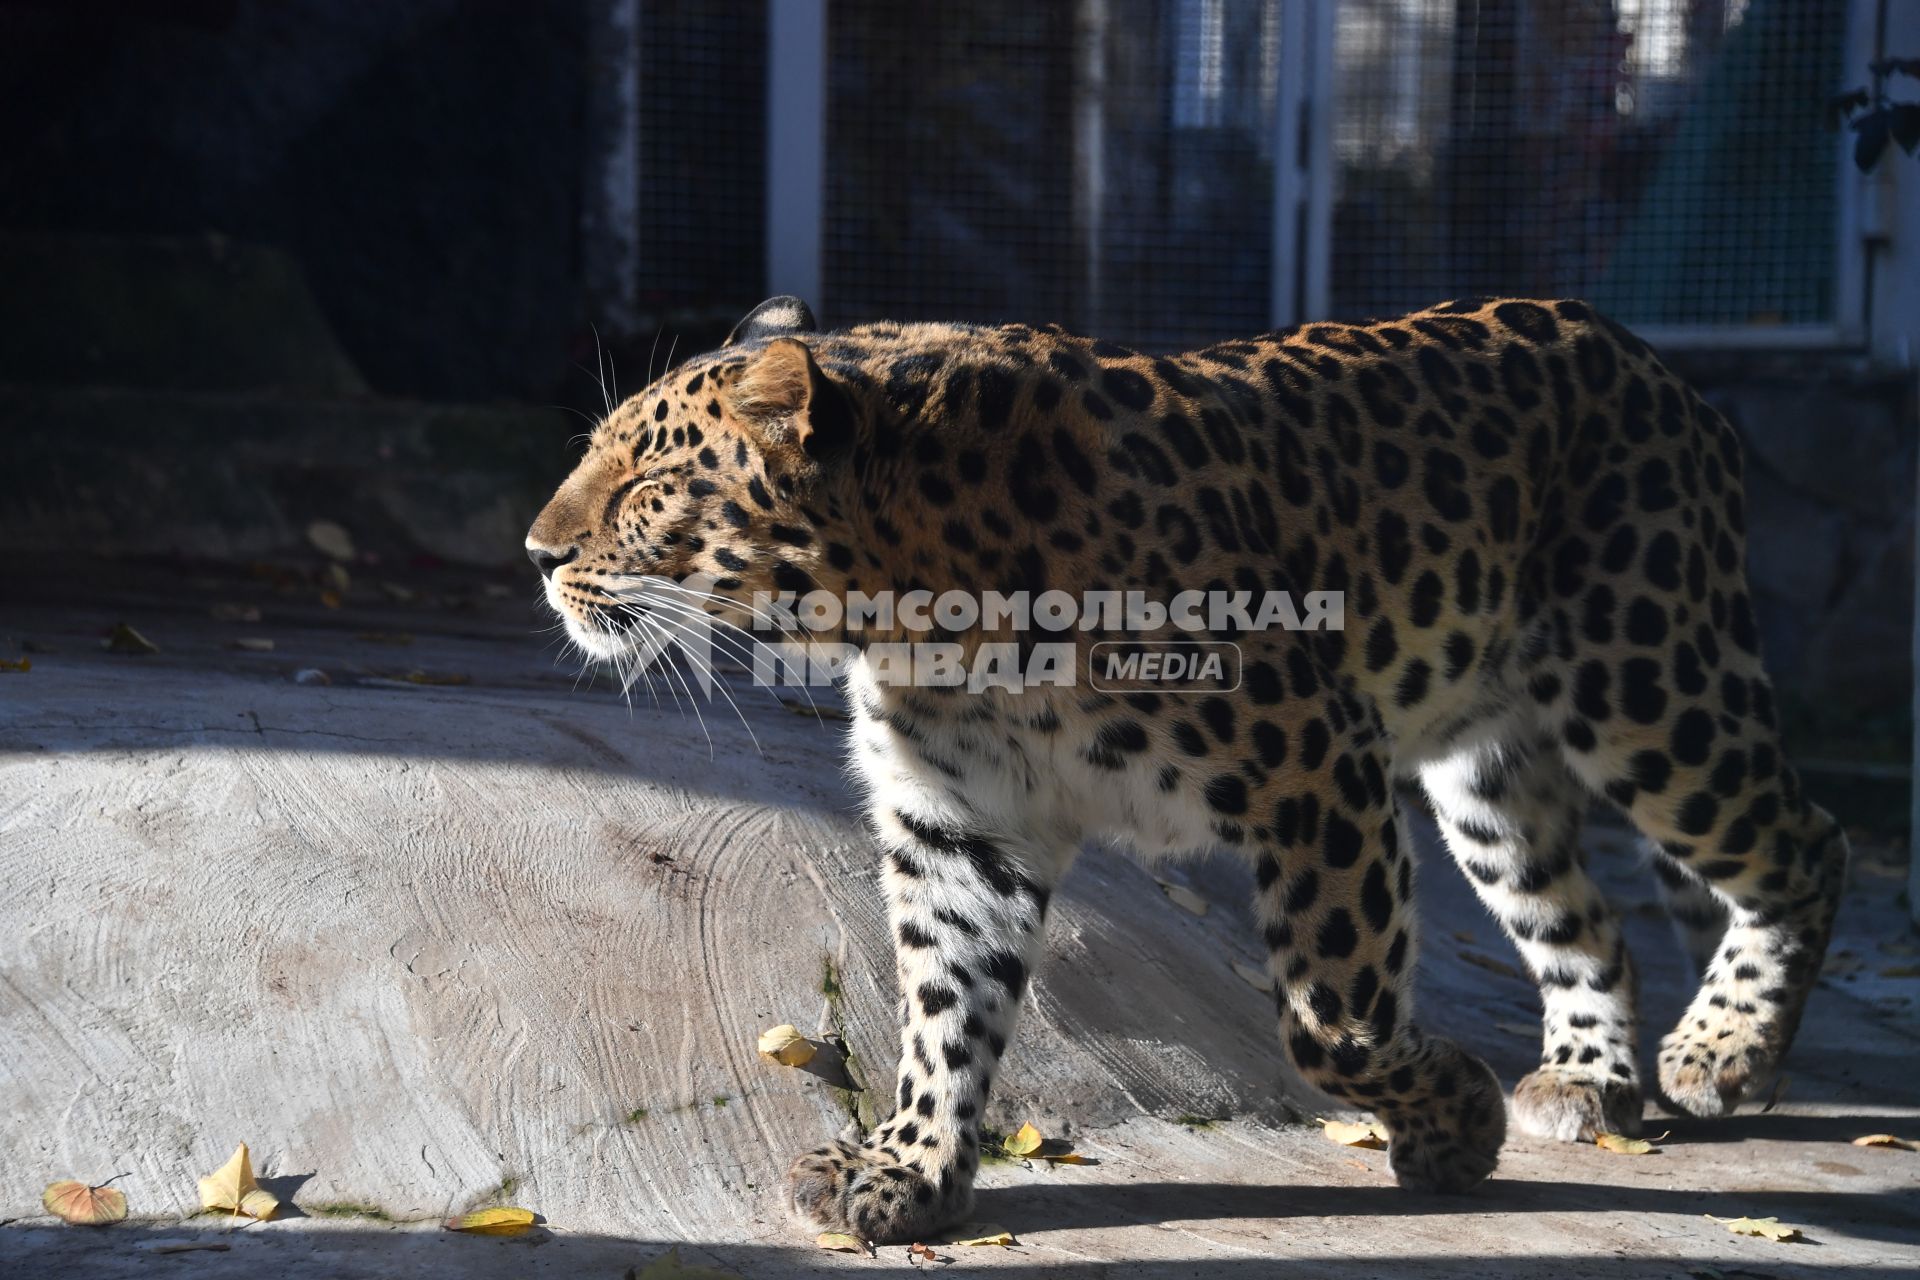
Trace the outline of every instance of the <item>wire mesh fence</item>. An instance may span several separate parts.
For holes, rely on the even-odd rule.
[[[1080,0],[1080,4],[1001,0],[957,6],[880,0],[835,0],[830,9],[825,288],[836,315],[1061,321],[1155,345],[1173,345],[1258,330],[1268,317],[1273,147],[1280,0]]]
[[[764,257],[760,247],[764,227],[768,0],[643,0],[638,37],[640,106],[639,159],[641,238],[640,309],[649,315],[753,304],[763,289]]]
[[[1155,349],[1257,333],[1274,319],[1273,298],[1320,297],[1335,316],[1387,315],[1450,297],[1497,293],[1587,297],[1631,324],[1723,329],[1830,324],[1839,319],[1838,147],[1819,108],[1843,75],[1850,0],[974,0],[834,0],[826,7],[822,312],[838,324],[876,318],[1054,321]],[[766,61],[766,0],[647,0],[643,36],[645,289],[664,304],[755,293],[763,251]],[[1293,164],[1295,136],[1330,148],[1324,241],[1276,204],[1276,164]],[[1274,278],[1275,269],[1307,273],[1319,287]],[[1298,246],[1276,267],[1275,242]],[[1283,37],[1303,42],[1283,61]]]
[[[1583,295],[1632,324],[1761,326],[1831,322],[1836,290],[1836,146],[1820,119],[1821,106],[1843,74],[1847,0],[1342,0],[1335,8],[1333,141],[1338,185],[1333,217],[1330,297],[1340,315],[1391,313],[1456,293]]]

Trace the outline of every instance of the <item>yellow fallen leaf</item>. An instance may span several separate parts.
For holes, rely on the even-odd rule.
[[[1158,881],[1159,886],[1167,897],[1184,910],[1197,917],[1205,915],[1210,907],[1207,900],[1189,888],[1164,881]]]
[[[1230,961],[1231,970],[1249,985],[1260,991],[1270,993],[1274,988],[1274,981],[1271,975],[1263,969],[1248,964],[1238,959]]]
[[[1799,1228],[1782,1225],[1777,1217],[1721,1219],[1710,1215],[1705,1215],[1711,1220],[1719,1223],[1733,1233],[1764,1238],[1777,1242],[1788,1242],[1803,1239]]]
[[[865,1256],[871,1256],[871,1250],[865,1241],[850,1235],[839,1233],[823,1233],[816,1237],[816,1246],[824,1250],[859,1254]]]
[[[1377,1150],[1385,1149],[1390,1141],[1386,1130],[1376,1122],[1353,1122],[1333,1121],[1321,1119],[1326,1138],[1340,1145]]]
[[[1016,1158],[1025,1158],[1035,1155],[1044,1143],[1045,1139],[1038,1129],[1030,1122],[1024,1124],[1017,1132],[1003,1142],[1003,1149],[1007,1155]]]
[[[279,1202],[272,1194],[259,1187],[253,1172],[247,1144],[241,1143],[227,1162],[217,1171],[198,1180],[203,1209],[223,1210],[264,1221],[271,1219],[278,1210]]]
[[[1907,1151],[1920,1150],[1914,1143],[1890,1134],[1879,1133],[1862,1136],[1853,1140],[1852,1145],[1859,1147],[1872,1147],[1889,1148]]]
[[[1601,1133],[1595,1136],[1595,1144],[1602,1149],[1623,1155],[1643,1155],[1656,1153],[1658,1149],[1654,1144],[1664,1139],[1668,1135],[1663,1133],[1660,1137],[1652,1140],[1629,1137],[1614,1133]]]
[[[17,659],[0,659],[0,671],[24,673],[31,671],[31,662],[29,658],[22,657]]]
[[[527,1209],[510,1206],[499,1206],[474,1211],[446,1221],[442,1225],[445,1230],[488,1236],[513,1236],[525,1233],[536,1224],[537,1215]]]
[[[956,1246],[1010,1246],[1016,1243],[1012,1233],[998,1226],[974,1223],[955,1228],[951,1234],[956,1237],[946,1243]]]
[[[721,1269],[682,1263],[676,1247],[658,1256],[642,1270],[630,1267],[625,1271],[625,1280],[741,1280],[737,1273]]]
[[[76,1180],[61,1180],[48,1185],[43,1192],[42,1202],[45,1209],[69,1224],[95,1226],[120,1222],[128,1216],[125,1195],[117,1189],[105,1185],[91,1186]]]
[[[763,1059],[777,1064],[796,1068],[804,1066],[813,1059],[817,1051],[815,1045],[790,1024],[783,1024],[769,1029],[761,1034],[758,1041],[758,1053]]]

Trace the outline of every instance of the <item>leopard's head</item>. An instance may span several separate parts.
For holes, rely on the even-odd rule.
[[[811,590],[846,552],[820,534],[831,505],[822,478],[852,447],[855,400],[823,372],[808,343],[816,325],[804,302],[783,296],[762,304],[742,320],[718,351],[689,360],[620,405],[594,431],[585,454],[531,526],[525,546],[544,578],[545,597],[582,651],[602,660],[622,660],[649,650],[646,621],[697,607],[729,621],[742,622],[758,594]]]

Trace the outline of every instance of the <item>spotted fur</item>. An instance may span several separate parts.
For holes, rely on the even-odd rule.
[[[1658,1086],[1671,1104],[1700,1116],[1725,1113],[1770,1073],[1788,1046],[1826,944],[1847,849],[1835,822],[1807,800],[1782,751],[1745,576],[1741,449],[1730,426],[1635,338],[1576,301],[1454,302],[1386,323],[1311,326],[1161,357],[1047,328],[882,324],[822,335],[792,299],[765,304],[720,351],[685,364],[612,413],[528,540],[576,640],[603,657],[620,652],[614,578],[710,574],[733,601],[761,590],[1143,590],[1165,601],[1183,589],[1344,591],[1344,631],[1239,633],[1246,666],[1239,687],[1192,693],[893,689],[854,668],[852,750],[883,864],[901,991],[902,1052],[894,1116],[865,1137],[800,1156],[789,1179],[794,1206],[814,1224],[879,1240],[918,1239],[969,1209],[987,1098],[1042,948],[1049,898],[1083,843],[1109,839],[1150,857],[1226,846],[1252,867],[1285,1050],[1308,1081],[1386,1124],[1394,1174],[1410,1188],[1462,1191],[1493,1170],[1507,1122],[1500,1086],[1482,1061],[1414,1021],[1412,862],[1394,782],[1424,784],[1452,852],[1537,979],[1545,1009],[1542,1063],[1515,1088],[1512,1113],[1524,1130],[1568,1140],[1639,1127],[1642,1103],[1633,971],[1617,919],[1585,870],[1578,829],[1589,794],[1611,801],[1643,833],[1703,970],[1699,995],[1658,1050]]]

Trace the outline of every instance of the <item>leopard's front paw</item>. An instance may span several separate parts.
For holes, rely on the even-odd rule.
[[[1485,1179],[1495,1170],[1506,1129],[1505,1099],[1496,1077],[1485,1063],[1444,1042],[1437,1042],[1432,1057],[1440,1064],[1433,1077],[1433,1090],[1418,1109],[1381,1115],[1390,1133],[1389,1166],[1400,1186],[1409,1190],[1459,1194]]]
[[[1728,1115],[1760,1083],[1771,1074],[1784,1047],[1781,1036],[1770,1034],[1772,1028],[1747,1018],[1728,1018],[1723,1025],[1694,1026],[1665,1036],[1657,1059],[1662,1099],[1675,1110],[1703,1118]]]
[[[877,1150],[839,1141],[795,1159],[787,1178],[791,1202],[797,1214],[815,1230],[844,1233],[875,1243],[911,1243],[928,1239],[943,1227],[963,1218],[972,1206],[972,1188],[947,1179],[945,1192],[921,1172]]]
[[[1521,1079],[1513,1093],[1513,1116],[1520,1130],[1535,1136],[1566,1142],[1588,1142],[1604,1132],[1632,1136],[1640,1132],[1643,1108],[1641,1090],[1634,1080],[1596,1076],[1547,1065]]]

